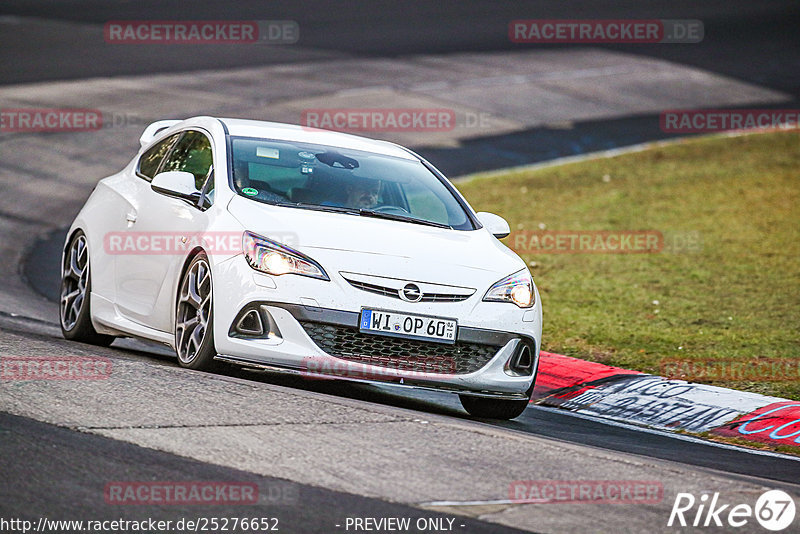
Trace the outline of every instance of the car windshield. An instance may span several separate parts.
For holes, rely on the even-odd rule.
[[[475,228],[464,207],[432,171],[419,161],[354,150],[302,143],[249,138],[233,137],[231,141],[232,149],[232,175],[233,187],[238,194],[263,203],[387,218],[463,230],[471,230]]]

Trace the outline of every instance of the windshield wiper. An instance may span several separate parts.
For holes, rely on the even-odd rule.
[[[329,206],[300,202],[278,202],[273,205],[288,207],[294,207],[318,211],[340,213],[344,213],[363,216],[411,223],[442,228],[452,229],[451,225],[416,218],[376,211],[369,209],[363,209],[349,208],[337,206]]]
[[[358,210],[350,208],[335,206],[326,206],[300,202],[279,202],[273,205],[288,207],[294,207],[318,211],[342,213],[358,214]]]
[[[364,208],[358,210],[358,214],[363,216],[398,221],[418,224],[435,227],[453,229],[450,225],[416,218],[382,212],[369,209],[362,209]]]

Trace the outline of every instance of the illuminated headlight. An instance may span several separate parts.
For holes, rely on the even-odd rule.
[[[330,280],[323,268],[315,261],[299,252],[279,243],[246,231],[243,236],[242,244],[244,255],[248,263],[253,269],[272,275],[296,274],[326,280]]]
[[[535,299],[533,289],[533,283],[530,274],[527,269],[524,269],[506,277],[494,284],[488,291],[482,300],[487,301],[510,302],[521,308],[528,308],[534,305]]]

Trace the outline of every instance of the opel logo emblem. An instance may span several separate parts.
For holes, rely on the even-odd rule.
[[[401,299],[410,302],[418,302],[422,299],[423,295],[419,287],[415,284],[409,283],[399,290],[399,295]]]

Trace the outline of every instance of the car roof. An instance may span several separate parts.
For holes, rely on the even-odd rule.
[[[287,141],[303,142],[340,148],[358,150],[412,160],[418,159],[411,152],[396,144],[349,134],[296,125],[264,121],[240,119],[220,118],[219,120],[225,125],[232,136],[251,137]]]

